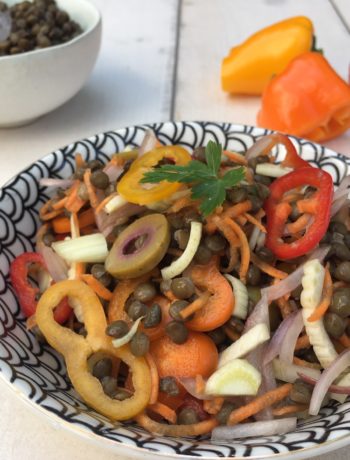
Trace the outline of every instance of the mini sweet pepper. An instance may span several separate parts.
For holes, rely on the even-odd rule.
[[[294,59],[281,74],[273,78],[264,91],[262,99],[262,106],[257,118],[258,125],[267,128],[302,137],[318,142],[324,141],[338,136],[347,130],[350,126],[350,87],[334,70],[322,54],[315,52],[307,52]]]
[[[225,57],[222,63],[221,74],[222,89],[230,93],[243,94],[259,95],[273,76],[282,72],[293,58],[307,51],[310,51],[313,45],[313,24],[307,17],[301,16],[297,16],[281,21],[263,29],[254,34],[241,44],[231,49],[229,55]]]

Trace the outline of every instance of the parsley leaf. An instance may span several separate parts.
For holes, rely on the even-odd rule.
[[[221,162],[222,146],[210,140],[205,149],[206,164],[197,160],[192,160],[184,166],[178,165],[165,164],[145,173],[140,183],[158,183],[162,181],[186,183],[192,185],[192,198],[201,200],[200,210],[204,216],[210,215],[219,206],[224,202],[226,195],[226,189],[233,187],[241,181],[244,177],[244,167],[228,170],[224,175],[220,176],[219,171]]]

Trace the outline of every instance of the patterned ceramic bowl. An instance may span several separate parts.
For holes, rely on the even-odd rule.
[[[74,166],[74,153],[79,152],[88,160],[97,158],[105,162],[111,154],[123,150],[126,145],[139,145],[143,138],[147,126],[136,126],[98,135],[63,148],[47,156],[21,172],[0,191],[0,375],[19,396],[48,417],[53,422],[113,450],[120,455],[142,459],[199,457],[210,459],[221,457],[250,458],[307,458],[336,449],[350,443],[350,402],[340,405],[334,402],[322,410],[319,416],[299,423],[296,431],[285,435],[247,439],[230,443],[212,443],[207,439],[177,439],[156,437],[129,423],[113,423],[86,406],[72,388],[66,376],[64,363],[59,355],[49,347],[40,345],[31,333],[26,330],[25,323],[8,277],[9,266],[14,257],[33,248],[37,228],[39,224],[38,210],[48,198],[48,191],[39,185],[39,180],[44,177],[65,178],[72,173]],[[151,126],[160,141],[166,144],[180,144],[191,149],[205,144],[211,139],[218,141],[226,148],[243,152],[267,131],[262,129],[225,123],[196,122],[157,123]],[[329,172],[337,183],[348,171],[350,160],[320,146],[304,140],[294,139],[295,145],[304,158]],[[283,154],[282,150],[277,153],[281,158]]]

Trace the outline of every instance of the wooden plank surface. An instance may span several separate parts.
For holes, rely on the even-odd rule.
[[[334,7],[337,12],[344,22],[344,24],[350,34],[350,4],[349,0],[330,0]]]
[[[286,0],[282,1],[272,0],[257,0],[253,1],[239,0],[183,0],[182,11],[178,69],[177,94],[175,108],[175,119],[225,121],[256,125],[256,114],[260,106],[260,97],[230,96],[222,91],[220,85],[220,67],[222,59],[233,45],[237,45],[254,32],[274,22],[297,15],[305,15],[311,18],[315,27],[318,47],[323,49],[326,57],[343,78],[347,78],[349,61],[347,51],[350,47],[350,35],[331,4],[328,0]],[[350,135],[329,143],[332,147],[341,152],[350,151]],[[350,5],[349,0],[344,0],[344,5]]]
[[[75,140],[107,130],[134,124],[169,119],[172,93],[172,85],[176,28],[177,0],[146,0],[92,0],[103,13],[103,27],[102,48],[95,68],[87,84],[79,94],[59,109],[31,124],[21,128],[0,130],[0,152],[5,157],[11,156],[11,161],[5,169],[0,168],[0,184],[34,160],[55,149]]]

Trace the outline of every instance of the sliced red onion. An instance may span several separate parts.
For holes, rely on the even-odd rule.
[[[293,361],[294,352],[297,340],[304,326],[302,314],[302,310],[298,310],[293,316],[293,320],[285,334],[284,339],[282,342],[280,351],[279,355],[281,360],[291,364]]]
[[[116,225],[120,225],[126,222],[128,218],[132,216],[137,215],[144,211],[147,208],[131,203],[127,203],[115,211],[108,215],[103,211],[100,212],[95,215],[96,223],[99,230],[106,237],[108,236]]]
[[[340,183],[338,188],[337,189],[334,194],[334,200],[337,200],[341,195],[344,190],[348,190],[347,189],[350,185],[350,175],[344,177]]]
[[[310,415],[317,415],[321,407],[322,402],[332,383],[340,374],[350,366],[350,348],[342,352],[328,368],[324,370],[316,384],[313,391],[309,410]]]
[[[350,190],[346,189],[348,188],[340,189],[338,188],[334,193],[333,199],[333,203],[339,199],[345,197],[343,196],[348,197]],[[349,175],[348,177],[350,177]]]
[[[138,157],[144,156],[143,155],[156,147],[158,141],[153,131],[151,130],[147,130],[145,134],[144,138],[138,150]]]
[[[103,172],[108,175],[110,182],[114,182],[120,177],[124,170],[122,166],[116,165],[112,163],[109,163],[104,167]]]
[[[68,188],[72,186],[74,182],[73,180],[69,179],[59,179],[47,178],[44,178],[40,179],[39,184],[42,186],[51,187],[55,187]]]
[[[262,289],[262,296],[265,292],[269,302],[271,302],[289,293],[295,289],[300,285],[303,274],[303,264],[299,267],[287,277],[276,284],[272,286]],[[318,259],[322,262],[325,257],[329,251],[330,247],[327,246],[317,248],[309,257],[308,260],[314,259]]]
[[[3,41],[7,40],[11,32],[12,24],[12,19],[9,11],[3,11],[5,12],[0,12],[0,42]]]
[[[61,281],[67,279],[68,275],[68,269],[67,265],[64,260],[49,247],[44,245],[41,250],[41,253],[44,259],[48,271],[52,278],[56,282]]]
[[[318,379],[320,376],[320,372],[318,369],[308,368],[300,366],[293,364],[286,363],[277,358],[273,359],[273,366],[274,374],[278,380],[290,383],[294,383],[299,377],[299,373],[301,372],[313,378]]]
[[[255,158],[259,156],[265,152],[268,153],[273,147],[276,143],[275,139],[272,138],[270,134],[261,138],[252,145],[247,151],[245,155],[245,156],[248,161]]]
[[[333,201],[331,208],[331,217],[332,217],[337,214],[344,205],[348,202],[347,195],[342,197],[341,197],[335,201]]]
[[[222,426],[214,428],[212,432],[211,439],[213,441],[232,441],[241,438],[254,437],[278,435],[284,434],[295,430],[297,425],[297,417],[290,417],[288,418],[281,418],[276,420],[237,424],[233,426]]]
[[[266,233],[260,232],[259,236],[257,240],[257,245],[256,243],[257,248],[260,248],[265,245],[266,235]]]
[[[266,291],[261,290],[262,296],[260,300],[256,305],[251,313],[247,319],[246,324],[245,322],[244,332],[246,332],[259,323],[263,323],[269,325],[269,313],[268,308],[269,300]]]
[[[294,323],[297,316],[302,318],[301,310],[291,314],[282,321],[272,337],[267,347],[266,352],[264,356],[263,364],[265,365],[272,361],[276,357],[279,355],[288,332],[290,328]],[[291,351],[294,352],[294,347]]]
[[[330,385],[328,389],[328,391],[336,394],[341,394],[350,395],[350,387],[335,385]],[[300,378],[301,379],[305,382],[311,385],[315,386],[319,380],[311,377],[303,373],[299,372],[298,374]]]
[[[210,400],[214,399],[215,396],[211,395],[206,395],[202,393],[198,393],[196,389],[196,380],[193,378],[179,378],[179,381],[188,393],[197,399],[202,400]]]
[[[249,240],[249,246],[252,252],[255,248],[256,247],[259,236],[261,232],[261,230],[256,226],[254,227]]]

